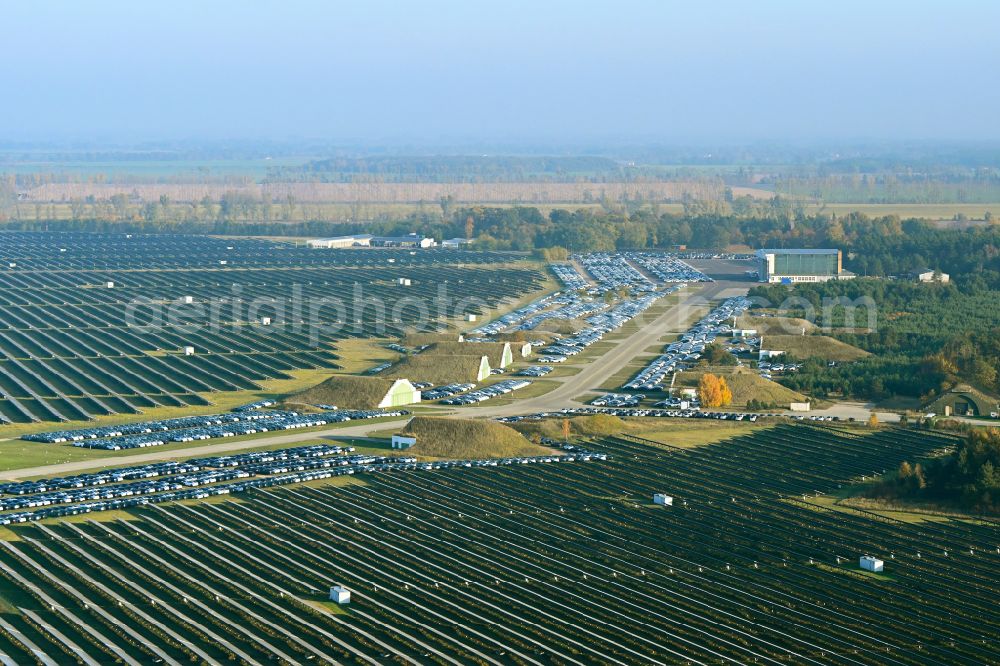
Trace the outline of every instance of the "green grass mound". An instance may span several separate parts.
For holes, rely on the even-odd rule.
[[[483,354],[475,355],[433,354],[421,353],[410,355],[379,374],[378,378],[405,378],[413,382],[428,382],[438,386],[456,382],[479,382],[479,372]]]
[[[632,427],[629,423],[614,415],[598,414],[596,415],[569,417],[570,435],[587,437],[613,435],[629,431]],[[514,424],[513,428],[530,438],[546,437],[559,441],[563,439],[564,434],[563,427],[564,419],[554,418],[550,418],[539,421],[521,421]]]
[[[749,316],[744,315],[738,319],[738,328],[756,330],[759,335],[801,335],[801,330],[805,328],[807,335],[816,328],[814,324],[804,319],[778,316],[771,317]]]
[[[536,331],[549,334],[572,335],[586,327],[587,324],[583,321],[578,319],[571,320],[557,319],[546,319],[534,329],[533,333]]]
[[[446,342],[458,342],[459,333],[443,332],[412,332],[407,334],[400,340],[400,344],[408,348],[413,349],[437,343]]]
[[[495,458],[551,454],[551,449],[533,444],[523,435],[508,426],[490,421],[418,416],[411,419],[402,432],[416,437],[418,443],[407,451],[420,456],[454,459]]]
[[[707,372],[724,377],[733,395],[731,406],[745,406],[750,400],[787,409],[790,402],[807,402],[811,400],[802,394],[760,376],[753,369],[734,367],[714,367],[710,366],[682,372],[678,376],[679,386],[686,388],[697,388],[701,376]]]
[[[501,342],[522,343],[534,340],[542,340],[546,342],[553,342],[556,338],[552,333],[536,330],[529,331],[517,331],[509,333],[499,333],[492,338]],[[517,347],[513,343],[511,347]]]
[[[491,367],[501,367],[505,342],[459,342],[438,342],[431,345],[419,353],[420,358],[432,356],[444,362],[453,357],[468,356],[487,356]]]
[[[570,427],[572,432],[585,436],[611,435],[623,432],[628,429],[624,420],[617,416],[605,414],[596,414],[598,415],[574,417],[570,421]]]
[[[375,409],[387,394],[393,383],[392,379],[380,377],[368,377],[348,375],[334,375],[317,385],[288,397],[284,400],[285,406],[325,404],[334,405],[342,409]]]
[[[771,350],[780,350],[796,358],[801,359],[814,357],[829,361],[845,362],[857,360],[870,355],[868,352],[828,336],[818,335],[771,335],[764,337],[764,348]],[[781,362],[780,356],[776,361]]]

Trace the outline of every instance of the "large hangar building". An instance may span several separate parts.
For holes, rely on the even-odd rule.
[[[806,282],[821,282],[831,280],[854,278],[854,274],[842,268],[842,252],[837,249],[762,249],[755,252],[759,263],[758,277],[760,282],[788,284]]]

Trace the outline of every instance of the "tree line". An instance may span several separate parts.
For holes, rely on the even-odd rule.
[[[902,220],[896,216],[872,217],[857,213],[840,216],[826,213],[807,215],[786,200],[732,200],[727,210],[705,201],[687,200],[684,212],[660,212],[655,205],[643,205],[634,210],[555,209],[546,214],[532,206],[459,206],[446,196],[434,206],[405,216],[380,216],[373,220],[343,222],[313,219],[291,222],[292,213],[301,214],[301,204],[293,200],[264,204],[248,195],[232,192],[216,201],[207,198],[197,203],[176,203],[164,198],[143,204],[140,214],[131,213],[126,197],[119,195],[106,202],[88,201],[78,202],[74,219],[62,221],[6,219],[0,225],[13,229],[47,229],[311,237],[367,233],[390,235],[414,232],[441,239],[456,237],[470,238],[481,249],[527,251],[561,247],[571,252],[608,251],[619,249],[672,249],[682,246],[692,249],[721,250],[729,248],[792,247],[832,247],[844,250],[844,267],[862,276],[888,277],[924,267],[946,271],[964,285],[972,284],[987,288],[1000,288],[1000,225],[987,224],[965,229],[946,229],[922,220]],[[0,182],[0,200],[12,198],[11,188]]]
[[[992,513],[1000,513],[1000,429],[991,428],[973,430],[958,446],[955,453],[921,462],[903,462],[894,476],[866,490],[866,496],[884,499],[900,499],[939,502],[956,505],[964,509]]]

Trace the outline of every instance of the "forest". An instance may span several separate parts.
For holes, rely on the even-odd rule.
[[[868,489],[865,494],[870,497],[885,499],[896,499],[956,503],[963,509],[992,513],[1000,513],[1000,429],[974,429],[952,454],[914,463],[907,461],[901,463],[896,475]]]
[[[782,383],[793,389],[823,396],[837,393],[876,400],[898,395],[925,399],[959,381],[969,382],[989,392],[1000,391],[997,369],[1000,365],[1000,309],[996,305],[998,293],[994,284],[985,284],[979,276],[962,277],[951,284],[926,284],[900,280],[866,279],[797,285],[791,289],[780,285],[757,286],[750,291],[751,297],[778,304],[790,295],[803,299],[819,312],[825,302],[845,297],[851,301],[868,298],[877,305],[876,324],[873,330],[844,329],[846,312],[842,306],[832,308],[831,336],[871,352],[872,356],[852,363],[829,367],[827,363],[808,358],[799,371],[782,379]],[[797,306],[787,313],[797,317],[804,314],[804,308]],[[863,324],[865,313],[854,324]]]

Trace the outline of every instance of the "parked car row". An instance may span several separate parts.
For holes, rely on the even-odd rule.
[[[678,253],[677,256],[684,259],[717,259],[743,261],[757,261],[756,255],[749,253],[715,252],[695,251]]]
[[[659,282],[668,283],[712,282],[711,278],[672,254],[652,252],[626,252],[622,254],[627,260],[636,264],[646,272],[654,276]]]
[[[493,336],[524,321],[533,315],[550,307],[556,300],[563,296],[559,291],[545,296],[470,331],[471,335]]]
[[[532,365],[515,373],[516,376],[523,376],[540,377],[548,374],[552,372],[552,367]]]
[[[254,408],[223,414],[201,415],[87,428],[72,430],[55,431],[24,435],[22,440],[49,443],[75,442],[131,435],[140,435],[201,427],[208,427],[232,423],[243,423],[261,420],[268,420],[294,414],[295,412],[275,411],[264,411]]]
[[[599,293],[621,289],[629,289],[637,291],[650,291],[656,287],[647,277],[626,261],[625,256],[619,253],[597,252],[574,256],[597,282],[599,286],[594,292]]]
[[[236,467],[265,462],[296,460],[335,456],[353,452],[355,447],[342,447],[337,445],[315,444],[276,450],[256,451],[230,455],[197,458],[187,461],[192,465],[215,468]]]
[[[551,269],[567,290],[574,291],[588,288],[588,284],[584,277],[580,274],[572,264],[564,263],[559,264],[551,264]]]
[[[686,332],[679,340],[668,345],[664,353],[655,358],[623,387],[630,390],[664,390],[666,386],[666,379],[668,375],[698,360],[707,345],[712,343],[720,333],[729,333],[733,329],[725,322],[744,313],[750,307],[750,301],[742,296],[728,299],[714,309]]]
[[[99,472],[63,477],[0,484],[0,494],[21,496],[114,485],[132,481],[146,481],[150,479],[176,479],[208,469],[242,467],[259,463],[296,461],[343,455],[355,451],[354,447],[343,447],[335,445],[317,444],[274,450],[250,452],[225,456],[196,458],[183,462],[160,462],[125,468],[118,468]]]
[[[698,398],[694,397],[683,398],[677,397],[671,397],[661,401],[654,403],[654,407],[682,409],[700,409],[700,402]]]
[[[563,344],[561,341],[550,345],[541,350],[541,353],[547,356],[554,356],[566,358],[566,357],[573,356],[581,352],[584,349],[571,344]]]
[[[420,392],[422,401],[430,401],[437,400],[459,394],[474,389],[476,385],[473,383],[454,383]]]
[[[608,393],[592,400],[590,404],[594,406],[627,407],[638,406],[645,397],[643,394],[628,394]]]
[[[796,372],[802,367],[802,363],[772,363],[764,361],[757,364],[761,375],[767,378],[771,377],[773,373],[781,374],[784,373]]]
[[[600,285],[592,288],[572,264],[551,264],[552,270],[566,287],[564,291],[549,295],[473,330],[470,334],[491,336],[507,330],[532,330],[548,319],[570,320],[581,319],[605,310],[609,307],[603,302],[579,295],[584,290],[592,296],[622,289],[645,292],[655,291],[656,286],[651,280],[629,263],[628,258],[635,255],[655,268],[655,274],[664,282],[704,281],[708,278],[683,262],[668,255],[649,254],[650,258],[644,258],[646,253],[593,253],[575,256]],[[689,275],[690,280],[680,279]]]
[[[620,327],[653,305],[656,300],[673,293],[687,285],[681,284],[668,287],[663,290],[619,303],[606,312],[595,315],[587,319],[588,323],[596,329],[606,332]]]
[[[709,412],[692,409],[681,410],[671,409],[626,408],[587,406],[588,407],[567,408],[554,412],[543,412],[529,415],[501,417],[496,420],[507,423],[528,420],[539,420],[551,417],[564,417],[568,415],[588,415],[603,414],[621,416],[673,418],[690,418],[755,422],[765,416],[785,416],[777,414],[763,414],[740,412]]]
[[[114,469],[100,472],[22,482],[12,482],[0,484],[0,494],[22,495],[40,493],[58,490],[92,487],[121,482],[194,472],[199,470],[200,466],[190,462],[161,462],[132,467]]]
[[[565,358],[576,354],[602,339],[605,334],[620,327],[653,305],[657,299],[674,292],[682,287],[673,286],[664,291],[651,293],[621,302],[604,312],[590,316],[586,321],[588,326],[571,336],[561,338],[556,342],[539,351],[545,356],[536,359],[541,362],[559,362],[551,360],[543,360],[544,357]]]
[[[553,354],[544,354],[536,357],[536,361],[540,363],[550,364],[557,363],[561,363],[567,361],[567,356],[563,355]]]
[[[419,463],[412,457],[387,458],[366,456],[367,461],[344,465],[297,470],[290,473],[282,472],[249,478],[249,471],[240,469],[216,470],[209,474],[192,477],[188,486],[177,480],[162,484],[168,490],[146,494],[123,494],[119,496],[75,503],[60,503],[29,511],[15,511],[0,515],[0,525],[30,522],[48,518],[127,508],[153,503],[205,498],[234,493],[243,493],[256,489],[361,473],[385,473],[407,470],[435,470],[451,468],[495,467],[511,465],[606,460],[607,454],[587,452],[576,446],[564,453],[531,457],[443,461]],[[332,463],[331,459],[300,464],[304,467],[316,463]],[[279,465],[272,469],[286,469]]]
[[[274,451],[253,452],[231,456],[193,459],[183,464],[184,472],[156,478],[107,484],[91,484],[87,487],[59,489],[41,493],[20,493],[10,497],[0,498],[0,511],[4,511],[153,494],[186,488],[203,486],[263,474],[272,474],[311,469],[371,464],[377,462],[397,462],[397,458],[362,455],[343,455],[354,451],[353,447],[344,448],[330,445],[314,445]],[[106,479],[113,476],[113,472],[102,472],[91,476]],[[52,486],[55,479],[40,483]]]
[[[74,442],[75,447],[108,450],[120,450],[158,446],[173,442],[187,442],[247,435],[266,432],[313,427],[346,421],[405,415],[410,413],[404,410],[389,411],[377,410],[340,410],[316,414],[301,414],[294,412],[280,412],[273,418],[258,420],[252,423],[238,422],[212,426],[173,430],[166,434],[130,435]]]
[[[530,385],[531,381],[516,379],[508,379],[463,395],[448,398],[442,401],[443,404],[456,405],[464,405],[477,403],[486,401],[492,398],[507,394]]]
[[[533,330],[545,321],[551,319],[567,321],[571,320],[582,319],[592,314],[602,311],[608,307],[605,303],[593,300],[589,297],[582,298],[574,294],[566,294],[553,304],[562,306],[554,310],[542,311],[526,320],[513,330],[522,331]]]
[[[273,400],[265,399],[258,401],[249,403],[232,408],[232,412],[241,412],[254,411],[274,406],[277,403]]]
[[[547,418],[562,418],[567,416],[605,414],[610,415],[634,417],[687,418],[754,422],[764,418],[787,418],[799,421],[826,422],[838,422],[842,420],[839,416],[817,415],[792,415],[785,413],[729,412],[703,411],[699,409],[671,409],[625,408],[587,406],[572,408],[564,408],[558,411],[503,417],[496,418],[498,422],[508,423],[529,420],[537,421]]]

